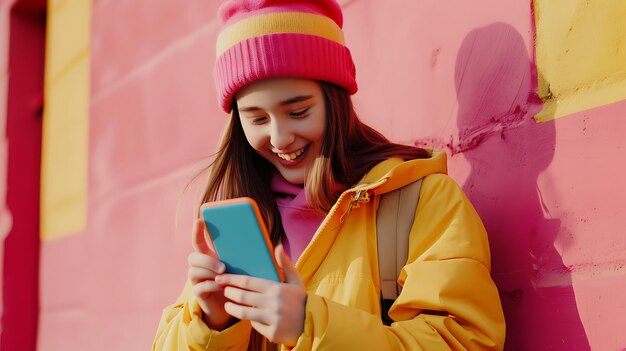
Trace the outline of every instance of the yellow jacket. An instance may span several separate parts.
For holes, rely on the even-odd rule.
[[[342,194],[295,265],[302,277],[308,294],[304,330],[293,350],[503,350],[505,324],[497,289],[490,276],[490,255],[486,232],[476,212],[457,184],[446,175],[446,156],[441,152],[430,158],[407,161],[389,159],[377,165],[355,186]],[[424,177],[409,241],[408,261],[398,279],[403,289],[388,313],[395,321],[390,327],[381,323],[376,230],[376,211],[380,195],[396,189]],[[240,322],[221,332],[211,330],[201,321],[201,311],[188,284],[177,302],[164,310],[153,348],[157,350],[246,350],[251,330],[250,322]],[[357,204],[352,203],[359,189],[370,194]]]

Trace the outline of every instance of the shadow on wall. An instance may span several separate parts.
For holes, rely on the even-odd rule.
[[[554,244],[556,237],[570,237],[563,231],[559,218],[552,218],[542,199],[537,177],[552,163],[555,147],[555,122],[536,123],[533,116],[541,110],[542,104],[537,95],[537,78],[533,59],[529,58],[523,38],[512,26],[502,23],[494,23],[470,32],[465,38],[458,53],[455,71],[456,88],[459,107],[458,116],[459,142],[454,151],[461,152],[471,165],[471,172],[463,188],[481,216],[489,234],[492,254],[492,269],[494,278],[499,288],[507,322],[506,350],[591,350],[578,311],[570,274]]]

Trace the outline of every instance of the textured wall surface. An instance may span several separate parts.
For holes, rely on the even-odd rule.
[[[532,118],[545,107],[537,95],[537,71],[547,68],[535,66],[533,4],[526,1],[496,1],[453,3],[430,1],[391,1],[380,7],[376,1],[354,1],[347,6],[346,32],[357,61],[361,89],[356,98],[358,110],[363,117],[395,140],[447,149],[451,155],[450,172],[474,203],[488,230],[492,251],[493,276],[499,286],[507,320],[507,350],[622,350],[626,348],[626,338],[621,331],[625,321],[626,302],[621,298],[626,291],[626,245],[623,235],[626,187],[619,185],[624,162],[626,100],[595,108],[588,107],[558,119],[540,124]],[[584,12],[571,20],[573,31],[596,20],[600,29],[607,18]],[[563,45],[558,38],[537,44],[544,47]],[[598,5],[598,1],[580,1],[579,8],[589,3]],[[613,46],[616,51],[624,44],[617,40]],[[621,61],[615,68],[623,71],[625,63]],[[589,54],[598,54],[589,46]],[[539,26],[540,34],[548,28]],[[584,91],[574,92],[584,97]]]
[[[506,350],[626,350],[626,336],[622,330],[626,320],[626,243],[623,239],[626,187],[622,186],[626,101],[591,107],[539,124],[533,118],[545,107],[537,95],[537,66],[535,62],[535,19],[531,0],[488,0],[477,2],[344,0],[346,40],[354,55],[360,89],[354,99],[361,118],[397,142],[447,149],[450,156],[450,172],[474,203],[490,234],[493,275],[500,289],[508,325]],[[203,178],[185,189],[213,151],[226,120],[216,103],[211,74],[217,25],[214,19],[218,1],[125,1],[93,0],[92,7],[87,229],[78,234],[44,242],[41,251],[41,308],[38,346],[40,350],[140,350],[149,348],[163,307],[173,302],[185,282],[190,241],[191,219]],[[0,154],[0,176],[7,160]],[[1,26],[0,44],[6,35],[6,25]],[[7,82],[1,74],[0,93]]]

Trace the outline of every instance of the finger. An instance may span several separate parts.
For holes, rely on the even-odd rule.
[[[224,287],[224,296],[230,300],[240,305],[244,305],[264,309],[273,310],[273,311],[277,310],[277,306],[270,301],[277,301],[275,300],[268,299],[267,295],[256,292],[245,290],[230,286]]]
[[[285,252],[282,244],[278,244],[275,249],[275,256],[279,266],[283,271],[285,275],[285,279],[287,283],[292,284],[303,285],[301,277],[299,272],[295,268],[290,259]]]
[[[224,305],[225,311],[230,315],[241,320],[248,320],[264,324],[269,325],[273,324],[275,319],[271,313],[262,310],[258,308],[239,305],[235,303],[231,302],[226,302]]]
[[[213,257],[205,254],[195,252],[188,255],[188,263],[191,267],[195,267],[207,269],[211,270],[218,274],[224,273],[226,268],[224,263]]]
[[[279,283],[265,279],[238,274],[220,274],[215,279],[219,284],[232,286],[251,291],[259,292],[264,293],[272,292],[274,288],[274,285]]]
[[[205,225],[203,219],[197,218],[194,223],[192,237],[192,244],[195,252],[203,253],[208,255],[211,251],[204,234],[204,230]]]
[[[203,268],[197,267],[190,267],[188,271],[188,277],[192,284],[196,284],[201,281],[208,280],[214,280],[214,279],[217,274],[217,273],[211,270]]]
[[[210,280],[206,280],[193,285],[192,290],[195,296],[201,299],[207,298],[210,294],[224,290],[222,289],[224,288],[215,282]]]

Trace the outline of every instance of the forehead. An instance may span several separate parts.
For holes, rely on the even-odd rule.
[[[316,97],[321,96],[321,88],[320,83],[314,80],[294,78],[272,78],[256,81],[246,86],[238,91],[235,97],[240,108],[252,106],[263,108],[269,108],[274,107],[282,102],[297,96],[305,96],[310,95]]]

